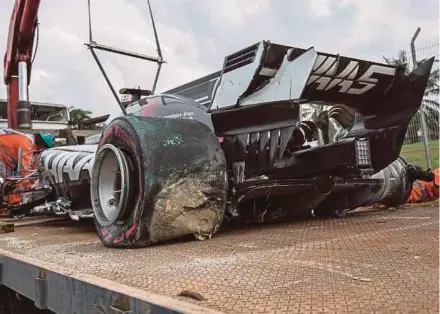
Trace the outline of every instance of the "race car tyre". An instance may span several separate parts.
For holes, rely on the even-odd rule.
[[[227,197],[227,185],[226,160],[217,138],[209,128],[196,120],[181,119],[148,118],[132,116],[125,116],[113,120],[105,129],[99,143],[92,172],[91,185],[91,194],[95,223],[100,240],[105,246],[130,248],[142,247],[192,234],[199,239],[209,238],[218,231],[223,219]]]

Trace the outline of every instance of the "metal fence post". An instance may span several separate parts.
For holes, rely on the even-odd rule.
[[[422,135],[424,144],[426,163],[428,168],[432,169],[431,155],[430,152],[428,139],[427,132],[427,127],[425,115],[425,105],[422,100],[422,102],[421,106],[419,110],[421,121],[422,131]],[[417,58],[416,59],[415,41],[419,34],[422,28],[418,27],[411,41],[411,50],[413,65],[413,69],[416,69],[418,65]]]

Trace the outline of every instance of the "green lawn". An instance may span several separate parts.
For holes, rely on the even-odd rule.
[[[424,146],[423,142],[404,145],[403,146],[401,151],[401,155],[408,163],[418,165],[424,168],[427,168],[426,162]],[[434,169],[439,167],[439,140],[432,140],[428,142],[431,154],[432,167]]]

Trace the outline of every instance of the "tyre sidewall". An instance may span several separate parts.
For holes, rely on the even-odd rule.
[[[132,164],[132,174],[133,182],[131,182],[132,186],[134,200],[131,199],[132,209],[128,208],[126,213],[121,219],[107,226],[101,225],[95,217],[95,224],[99,237],[104,245],[115,247],[140,246],[148,245],[148,243],[143,243],[143,238],[148,239],[148,235],[142,233],[148,232],[146,228],[142,228],[142,218],[143,200],[147,198],[145,186],[144,156],[135,131],[131,125],[123,119],[117,118],[110,123],[103,133],[98,145],[97,152],[104,144],[109,144],[113,145],[127,154]],[[98,155],[96,158],[92,173],[91,194],[93,207],[96,215],[96,208],[101,208],[97,192],[97,183],[98,169],[100,165],[98,161]]]

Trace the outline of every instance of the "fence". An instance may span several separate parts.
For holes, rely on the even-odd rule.
[[[439,114],[440,112],[439,105],[439,43],[438,38],[437,39],[420,43],[414,41],[414,50],[409,47],[400,51],[397,58],[404,63],[408,63],[408,70],[411,71],[414,67],[413,58],[419,62],[434,56],[437,58],[431,73],[430,81],[426,90],[421,109],[412,119],[409,124],[401,155],[410,163],[419,165],[423,167],[428,167],[435,168],[439,167]],[[427,153],[425,147],[424,138],[425,134],[427,141]],[[424,115],[425,121],[422,120],[422,114]]]

